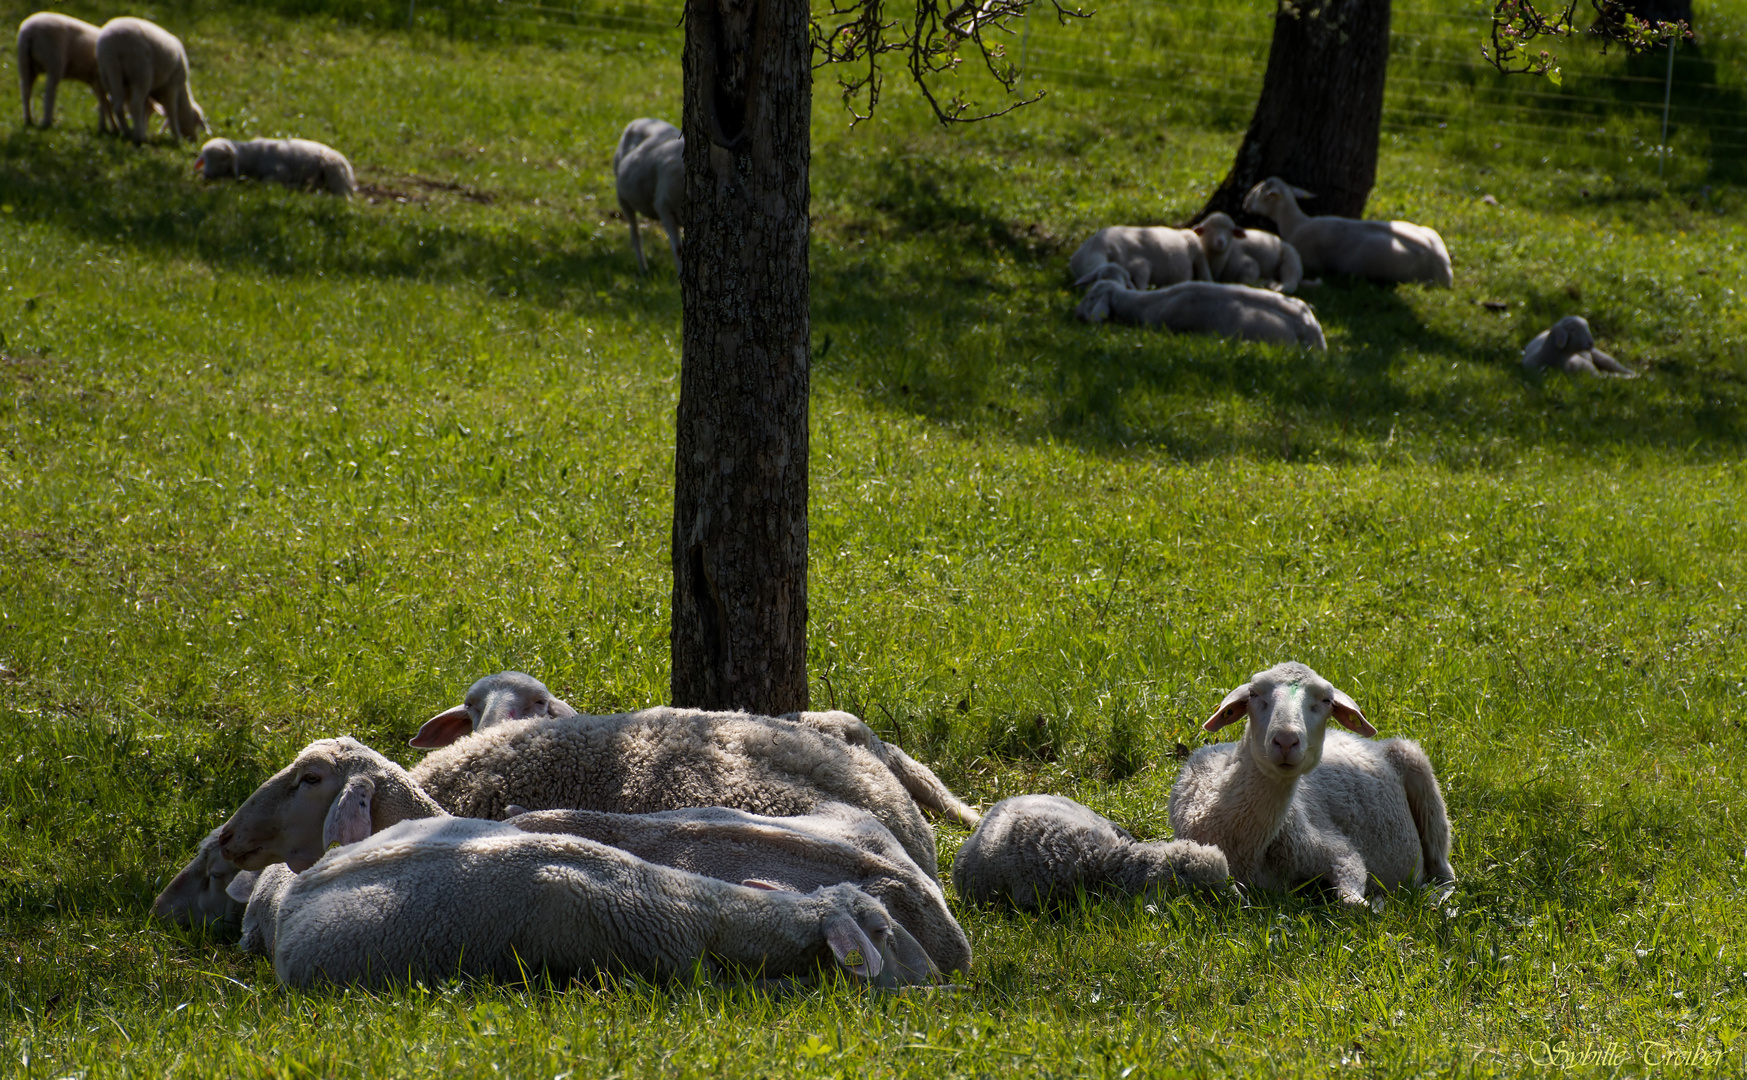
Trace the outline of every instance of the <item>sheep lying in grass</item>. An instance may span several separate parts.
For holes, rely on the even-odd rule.
[[[443,711],[426,722],[408,744],[428,750],[448,745],[468,734],[488,729],[508,720],[545,717],[569,718],[578,715],[572,707],[551,693],[538,679],[519,671],[504,671],[481,678],[468,689],[462,704]],[[843,711],[788,713],[778,719],[802,724],[869,751],[887,767],[921,808],[974,827],[979,819],[976,811],[961,801],[928,767],[916,761],[896,745],[881,740],[861,719]]]
[[[809,894],[742,886],[653,864],[601,844],[574,836],[530,833],[496,821],[446,817],[403,822],[328,853],[302,874],[276,872],[252,883],[245,940],[271,955],[280,982],[299,988],[325,984],[375,986],[480,976],[516,981],[547,974],[560,981],[616,970],[659,980],[685,976],[699,966],[767,977],[805,976],[833,962],[859,978],[907,982],[927,979],[927,956],[917,958],[923,969],[887,961],[903,941],[880,902],[848,884],[821,888]]]
[[[52,126],[59,83],[64,79],[73,79],[91,86],[98,99],[100,129],[107,130],[113,126],[109,103],[102,89],[97,60],[98,26],[56,12],[40,12],[25,19],[20,25],[17,37],[17,64],[21,87],[25,125],[33,124],[31,101],[37,75],[45,78],[41,127],[46,129]]]
[[[637,214],[658,219],[667,235],[678,268],[681,258],[681,226],[686,204],[683,137],[679,129],[666,122],[650,118],[639,118],[626,125],[614,154],[613,163],[619,205],[628,222],[632,244],[641,272],[646,274],[648,269],[641,243]]]
[[[1526,369],[1550,368],[1574,374],[1583,373],[1598,375],[1605,373],[1631,378],[1638,374],[1596,347],[1588,322],[1580,316],[1567,316],[1531,340],[1524,349],[1522,363]]]
[[[1404,221],[1361,220],[1332,216],[1310,217],[1299,208],[1297,200],[1315,198],[1311,193],[1289,185],[1278,178],[1270,178],[1254,186],[1245,196],[1243,210],[1268,217],[1277,224],[1281,238],[1298,251],[1304,270],[1350,274],[1381,281],[1418,282],[1450,287],[1453,281],[1451,261],[1442,239],[1434,229]]]
[[[1296,298],[1246,286],[1189,282],[1150,292],[1125,288],[1115,281],[1105,280],[1094,283],[1076,310],[1078,317],[1091,323],[1113,318],[1122,322],[1163,327],[1179,333],[1208,333],[1242,340],[1294,344],[1317,350],[1327,349],[1322,329],[1308,304]]]
[[[1109,279],[1101,276],[1106,266],[1115,265],[1125,271],[1133,288],[1142,289],[1172,285],[1192,280],[1211,281],[1206,255],[1194,231],[1164,227],[1111,226],[1100,230],[1081,245],[1070,258],[1069,269],[1078,287]]]
[[[1296,249],[1276,235],[1262,231],[1241,229],[1224,213],[1215,212],[1193,227],[1206,254],[1212,277],[1215,281],[1264,287],[1287,294],[1293,293],[1302,281],[1302,264]]]
[[[1074,800],[1048,795],[1026,795],[1003,800],[990,809],[979,827],[960,849],[953,864],[953,880],[962,899],[980,905],[1003,901],[1023,909],[1043,909],[1071,900],[1078,889],[1111,889],[1129,895],[1142,895],[1174,887],[1217,887],[1229,878],[1226,858],[1218,848],[1189,841],[1138,843],[1129,833]]]
[[[300,189],[316,189],[344,198],[354,193],[356,186],[352,167],[341,153],[321,143],[302,139],[256,139],[239,142],[217,137],[204,143],[193,169],[209,180],[231,178],[269,181]]]
[[[171,880],[154,902],[153,914],[162,920],[187,927],[210,923],[236,924],[242,919],[247,896],[232,898],[227,890],[239,870],[223,857],[220,847],[221,828],[212,830],[202,841],[193,860]]]
[[[196,131],[209,129],[203,112],[195,102],[188,84],[189,69],[186,53],[180,40],[158,26],[141,18],[123,17],[110,20],[100,29],[95,50],[103,89],[119,127],[122,116],[129,117],[134,142],[145,142],[152,100],[163,106],[167,129],[176,140],[192,139]]]
[[[1445,805],[1428,759],[1417,743],[1402,739],[1367,742],[1375,732],[1351,698],[1303,664],[1288,662],[1263,671],[1229,693],[1203,727],[1210,732],[1247,717],[1248,723],[1241,741],[1202,747],[1186,760],[1170,797],[1170,818],[1177,837],[1220,847],[1239,882],[1264,889],[1288,889],[1321,878],[1345,904],[1364,905],[1367,890],[1386,891],[1424,881],[1453,882],[1456,878],[1449,863],[1450,835]],[[1325,727],[1331,717],[1357,735]]]
[[[828,802],[805,816],[771,817],[718,807],[678,810],[649,814],[619,814],[570,810],[531,812],[508,818],[509,823],[530,832],[555,832],[584,837],[628,852],[647,861],[731,882],[755,880],[800,893],[835,884],[852,884],[879,900],[898,925],[914,937],[939,970],[970,970],[971,950],[967,937],[950,913],[940,886],[917,866],[886,828],[863,810]]]

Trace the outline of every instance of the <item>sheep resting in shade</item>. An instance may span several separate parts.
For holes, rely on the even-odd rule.
[[[982,823],[960,849],[953,865],[953,879],[961,898],[976,904],[1006,901],[1021,909],[1043,909],[1072,899],[1077,890],[1110,890],[1129,895],[1142,895],[1175,887],[1216,887],[1229,878],[1226,858],[1218,848],[1184,840],[1139,843],[1125,830],[1073,800],[1051,795],[1025,795],[1000,801],[984,815]]]
[[[204,144],[193,168],[208,181],[230,178],[273,182],[299,189],[313,189],[344,198],[354,193],[356,186],[352,168],[343,154],[321,143],[303,139],[256,139],[239,142],[217,137]]]
[[[1633,378],[1637,373],[1597,347],[1588,322],[1580,316],[1566,316],[1530,341],[1523,351],[1523,367],[1531,369],[1554,369],[1574,374],[1585,373],[1595,375],[1609,374]]]

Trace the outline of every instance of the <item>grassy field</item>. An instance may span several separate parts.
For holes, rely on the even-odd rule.
[[[389,995],[288,993],[223,935],[171,933],[149,920],[149,901],[206,831],[310,738],[350,733],[406,762],[405,737],[482,673],[516,666],[590,712],[664,702],[678,290],[663,244],[641,280],[612,204],[608,157],[625,119],[678,114],[678,32],[644,8],[604,8],[568,29],[445,11],[331,7],[345,18],[220,6],[145,8],[188,42],[197,96],[222,135],[307,135],[345,149],[370,197],[349,203],[248,185],[200,186],[184,149],[99,139],[86,90],[64,87],[59,128],[0,135],[0,1076],[1112,1076],[1722,1075],[1747,1073],[1743,722],[1747,717],[1747,192],[1727,142],[1747,81],[1747,9],[1700,1],[1701,51],[1719,124],[1683,126],[1665,183],[1643,155],[1599,151],[1590,131],[1636,113],[1580,96],[1585,74],[1640,70],[1642,61],[1567,56],[1568,119],[1528,133],[1500,109],[1543,83],[1441,77],[1439,63],[1479,44],[1398,11],[1397,84],[1371,212],[1434,224],[1455,256],[1454,291],[1334,281],[1309,294],[1330,339],[1326,357],[1075,322],[1064,258],[1098,224],[1183,220],[1224,174],[1260,80],[1254,43],[1219,44],[1221,25],[1265,38],[1267,4],[1246,0],[1223,13],[1138,2],[1027,38],[1047,100],[1002,121],[941,132],[893,78],[884,112],[853,130],[823,82],[815,113],[812,668],[814,702],[855,710],[977,802],[1041,790],[1076,796],[1147,838],[1163,836],[1176,754],[1229,687],[1277,659],[1304,659],[1351,693],[1383,734],[1419,738],[1438,767],[1452,814],[1460,888],[1446,901],[1409,893],[1363,915],[1300,897],[1087,904],[1047,919],[962,910],[977,964],[959,995],[877,996],[843,985],[778,998],[712,986],[426,987]],[[1526,376],[1516,360],[1529,336],[1575,311],[1643,378],[1627,381]],[[965,834],[940,828],[943,862]]]

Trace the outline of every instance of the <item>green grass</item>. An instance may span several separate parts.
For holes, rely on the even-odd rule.
[[[1420,738],[1439,769],[1453,817],[1460,888],[1447,903],[1407,894],[1364,916],[1302,898],[1096,902],[1047,919],[961,911],[978,959],[960,995],[881,997],[840,985],[780,998],[710,986],[432,987],[385,995],[289,993],[221,936],[167,932],[148,919],[149,900],[206,831],[310,738],[350,733],[407,761],[404,737],[481,673],[519,666],[589,711],[665,700],[672,425],[678,367],[678,290],[662,244],[641,281],[612,207],[607,158],[626,118],[678,114],[678,33],[595,12],[572,29],[421,9],[414,30],[384,29],[401,9],[335,6],[345,19],[214,6],[147,9],[188,41],[198,96],[222,134],[304,134],[344,148],[376,203],[191,181],[188,151],[99,140],[84,88],[68,86],[57,131],[0,133],[0,779],[0,1075],[853,1075],[1366,1076],[1567,1074],[1549,1052],[1625,1057],[1576,1074],[1718,1075],[1747,1073],[1742,724],[1747,715],[1746,200],[1724,137],[1686,125],[1666,181],[1572,126],[1539,132],[1551,154],[1483,137],[1547,84],[1436,74],[1477,45],[1398,11],[1400,63],[1372,212],[1435,224],[1456,258],[1454,291],[1335,281],[1310,294],[1330,339],[1326,358],[1074,321],[1064,257],[1096,225],[1184,219],[1225,172],[1260,78],[1255,46],[1206,36],[1235,17],[1144,3],[1029,36],[1047,101],[998,122],[941,132],[894,77],[882,115],[851,130],[823,82],[816,111],[811,665],[814,702],[855,710],[980,803],[1032,790],[1074,795],[1146,837],[1163,836],[1175,755],[1227,688],[1276,659],[1306,660],[1351,692],[1384,734]],[[1575,310],[1644,378],[1627,382],[1525,376],[1516,356],[1530,335]],[[1699,10],[1717,109],[1738,109],[1747,11],[1714,3]],[[1642,111],[1579,101],[1627,61],[1571,55],[1568,109],[1630,126]],[[1240,36],[1266,36],[1265,5],[1250,2]],[[1413,119],[1427,99],[1455,122]],[[965,834],[941,827],[943,858]]]

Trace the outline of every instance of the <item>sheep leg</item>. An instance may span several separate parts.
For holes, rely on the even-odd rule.
[[[129,107],[130,118],[133,130],[133,140],[138,144],[143,144],[147,138],[147,120],[149,115],[147,99],[149,95],[142,84],[130,88]]]
[[[1368,880],[1366,865],[1359,854],[1349,848],[1339,852],[1333,859],[1327,874],[1327,880],[1342,904],[1351,907],[1356,906],[1361,907],[1366,906],[1365,894]]]
[[[42,115],[42,127],[46,129],[52,126],[58,87],[60,80],[60,74],[52,69],[46,73]]]
[[[661,223],[669,241],[671,250],[676,263],[676,276],[679,272],[681,257],[681,241],[679,225],[676,214],[664,209],[660,217]]]
[[[1451,883],[1457,880],[1449,861],[1451,842],[1447,811],[1429,759],[1422,749],[1415,744],[1391,740],[1381,744],[1391,763],[1402,777],[1410,812],[1421,841],[1424,871],[1428,880],[1438,883]]]
[[[35,73],[26,50],[21,49],[18,61],[25,125],[29,127],[33,124],[32,109],[32,92],[35,79]]]
[[[620,207],[629,224],[632,245],[639,267],[640,273],[647,275],[647,266],[641,243],[636,211],[621,200]]]
[[[1637,373],[1601,350],[1592,347],[1589,351],[1591,361],[1595,368],[1627,377],[1634,377]]]

